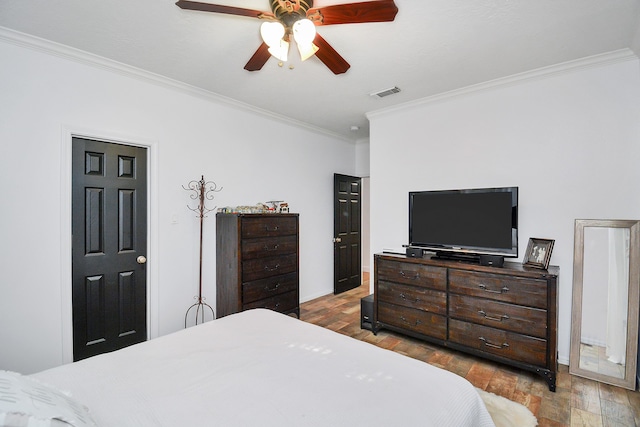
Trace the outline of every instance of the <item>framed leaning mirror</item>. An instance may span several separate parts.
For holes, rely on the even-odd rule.
[[[636,385],[640,292],[640,220],[584,220],[580,219],[575,221],[573,285],[571,340],[569,373],[575,375],[634,390]]]

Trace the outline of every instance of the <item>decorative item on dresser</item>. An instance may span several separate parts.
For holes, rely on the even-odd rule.
[[[216,213],[217,233],[216,263],[217,265],[216,304],[219,317],[253,308],[266,308],[287,314],[294,313],[299,317],[299,215],[291,213],[279,214],[258,214]]]
[[[530,238],[528,244],[526,253],[524,257],[523,264],[528,267],[540,268],[545,270],[548,268],[554,244],[555,240],[535,238]]]
[[[401,255],[375,254],[374,259],[374,302],[375,332],[384,328],[516,367],[535,372],[544,377],[551,391],[555,391],[557,367],[557,284],[559,268],[552,266],[548,270],[532,269],[517,263],[505,263],[503,269],[468,263],[425,258],[412,258]]]

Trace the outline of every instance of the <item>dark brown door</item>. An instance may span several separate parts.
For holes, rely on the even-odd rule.
[[[334,173],[334,293],[337,294],[358,287],[361,283],[361,178]]]
[[[145,270],[147,241],[147,149],[79,138],[72,138],[72,283],[73,341],[74,361],[117,349],[146,340],[146,274]]]

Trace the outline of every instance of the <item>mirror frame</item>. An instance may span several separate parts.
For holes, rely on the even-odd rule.
[[[587,220],[577,219],[575,223],[573,285],[571,326],[570,361],[569,370],[570,374],[633,390],[636,388],[636,375],[638,352],[638,340],[640,293],[640,220]],[[625,228],[630,230],[628,303],[627,320],[627,341],[625,375],[623,379],[579,368],[582,321],[583,279],[584,267],[584,231],[586,227]]]

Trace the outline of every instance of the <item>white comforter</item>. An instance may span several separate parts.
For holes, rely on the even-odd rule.
[[[419,361],[268,310],[258,309],[229,316],[114,352],[34,374],[37,379],[70,392],[73,397],[87,406],[99,426],[107,427],[144,426],[393,426],[476,427],[494,425],[481,399],[471,384],[461,377]]]

